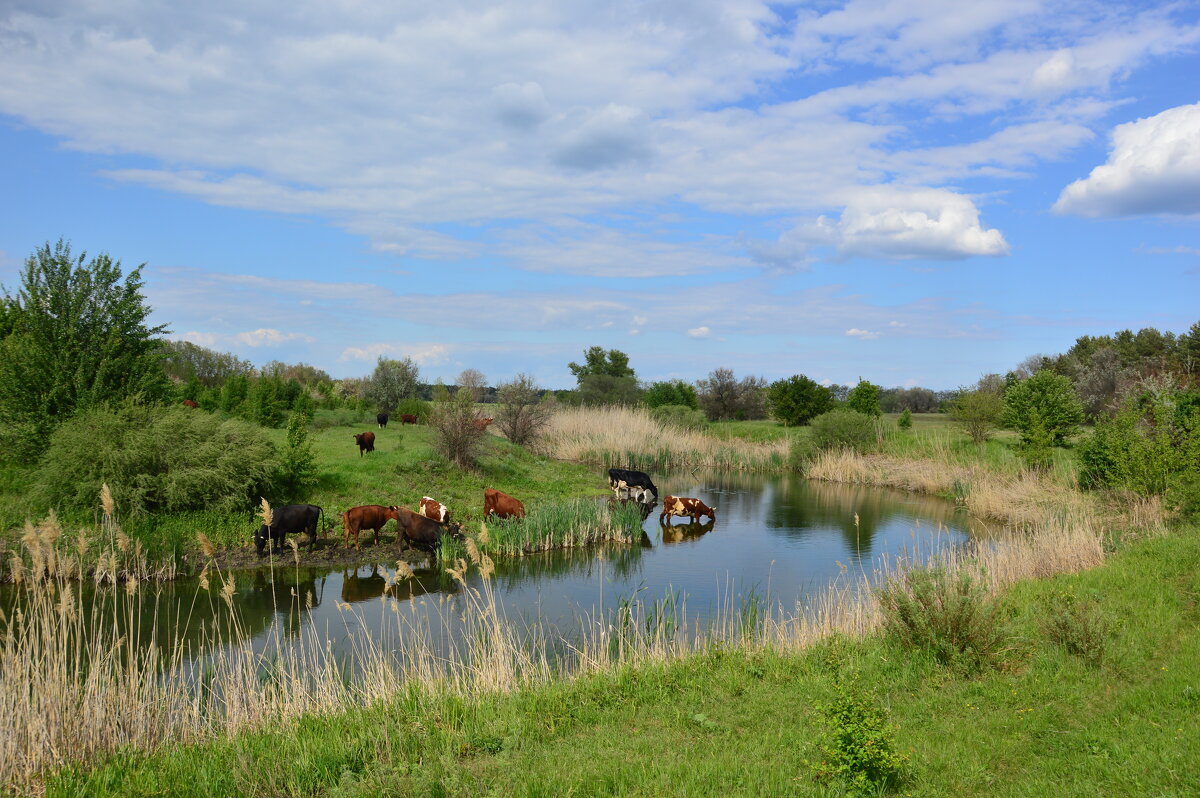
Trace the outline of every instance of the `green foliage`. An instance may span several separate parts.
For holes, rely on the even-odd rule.
[[[1041,623],[1043,632],[1050,641],[1064,648],[1071,654],[1094,666],[1101,665],[1111,631],[1111,621],[1100,608],[1100,599],[1094,594],[1081,599],[1072,592],[1064,591],[1051,596],[1047,603]]]
[[[1049,427],[1043,422],[1040,412],[1035,408],[1031,408],[1026,419],[1026,429],[1018,448],[1018,453],[1029,469],[1035,471],[1048,471],[1053,463],[1053,449],[1054,439]]]
[[[709,420],[748,420],[766,418],[765,379],[748,376],[739,381],[735,377],[733,371],[727,368],[719,368],[712,371],[707,378],[698,382],[698,401]]]
[[[856,411],[842,408],[825,413],[813,419],[811,423],[813,444],[820,450],[849,449],[862,453],[872,449],[878,440],[874,417]]]
[[[497,387],[498,404],[495,423],[508,439],[515,444],[525,446],[535,442],[544,432],[550,421],[551,413],[551,405],[540,400],[540,391],[533,378],[526,374],[518,374],[513,380]]]
[[[636,375],[633,369],[628,365],[629,359],[628,355],[616,349],[605,351],[601,346],[593,346],[585,350],[585,363],[581,365],[574,362],[569,363],[568,367],[576,378],[582,389],[584,377],[593,376],[604,376],[614,378],[631,378],[636,380]]]
[[[380,357],[365,389],[365,398],[376,405],[380,411],[390,413],[395,412],[401,400],[418,397],[419,388],[419,370],[415,362],[410,357],[399,360]]]
[[[695,409],[699,408],[697,393],[693,386],[681,380],[671,380],[673,381],[655,382],[647,389],[642,398],[643,402],[649,407],[656,408],[668,405],[677,405]]]
[[[249,361],[243,360],[231,354],[216,351],[185,341],[162,341],[163,367],[170,378],[187,382],[193,380],[208,388],[219,387],[227,379],[235,374],[247,376],[253,372],[253,366]]]
[[[312,418],[310,410],[298,409],[291,413],[287,427],[287,443],[280,454],[274,481],[277,497],[286,501],[294,501],[305,497],[307,490],[317,483],[318,477],[315,454],[308,438],[308,426]]]
[[[862,379],[850,390],[846,400],[846,408],[870,416],[878,417],[883,414],[880,404],[880,386],[879,386]]]
[[[708,427],[708,422],[703,412],[690,406],[681,404],[668,404],[655,407],[651,410],[651,415],[660,422],[689,430],[699,431]]]
[[[912,411],[906,407],[898,419],[897,424],[898,428],[902,430],[910,430],[913,425]]]
[[[430,412],[430,403],[424,400],[417,398],[407,398],[402,400],[397,405],[393,417],[398,420],[401,415],[408,414],[415,415],[420,423],[426,423]]]
[[[788,458],[788,469],[803,473],[820,452],[820,448],[810,435],[798,437],[790,444]]]
[[[941,664],[973,672],[993,660],[1001,649],[1006,637],[1001,625],[997,605],[987,597],[985,589],[966,572],[953,573],[939,567],[906,571],[904,575],[891,581],[878,595],[887,634],[905,648],[928,651]]]
[[[788,378],[779,380],[771,384],[767,391],[767,401],[772,415],[788,427],[805,424],[813,418],[833,409],[834,403],[830,390],[803,375],[794,375]]]
[[[617,377],[604,374],[591,374],[578,377],[578,388],[574,398],[580,403],[586,405],[609,405],[613,404],[632,405],[640,402],[641,396],[635,377]]]
[[[151,309],[145,301],[140,265],[122,278],[121,264],[104,253],[87,261],[86,253],[73,257],[69,244],[61,240],[52,247],[47,243],[26,260],[18,294],[4,293],[0,323],[0,455],[30,461],[52,428],[77,410],[129,398],[147,402],[167,401],[171,393],[169,382],[162,368],[160,336],[167,328],[147,325]]]
[[[1077,432],[1083,420],[1083,407],[1069,378],[1046,369],[1042,369],[1027,379],[1014,382],[1005,392],[1005,409],[1002,419],[1004,424],[1020,433],[1024,442],[1029,443],[1033,434],[1047,434],[1050,438],[1052,445],[1063,446],[1069,437]]]
[[[55,430],[34,477],[33,500],[41,508],[77,509],[96,507],[101,484],[108,483],[120,515],[205,509],[230,512],[242,510],[267,492],[267,486],[276,466],[274,448],[261,429],[239,420],[222,420],[211,413],[177,406],[158,407],[127,404],[118,407],[100,406],[80,412]]]
[[[886,714],[872,694],[849,688],[839,681],[833,700],[820,706],[826,725],[826,738],[821,747],[824,760],[815,767],[818,777],[824,779],[836,779],[845,783],[850,793],[860,795],[876,795],[881,791],[896,788],[907,778],[908,757],[898,751]]]
[[[949,412],[954,421],[958,423],[976,444],[982,444],[990,438],[993,430],[998,426],[1004,413],[1004,397],[998,390],[982,387],[976,390],[963,392],[950,406]]]

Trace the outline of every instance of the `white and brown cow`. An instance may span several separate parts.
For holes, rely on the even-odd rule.
[[[699,499],[684,497],[666,496],[663,501],[663,511],[660,515],[660,523],[670,523],[669,519],[674,516],[689,517],[692,523],[698,523],[701,516],[707,516],[714,521],[716,520],[715,510],[710,508]]]
[[[448,508],[431,497],[425,496],[421,498],[419,505],[419,511],[421,515],[444,524],[448,522]]]

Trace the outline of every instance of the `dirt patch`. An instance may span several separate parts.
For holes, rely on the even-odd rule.
[[[300,566],[319,566],[338,567],[380,563],[393,563],[401,559],[411,564],[428,562],[432,556],[429,552],[405,546],[395,535],[381,534],[379,544],[374,545],[372,535],[368,532],[360,542],[361,549],[356,550],[353,544],[346,546],[340,538],[324,537],[318,539],[314,548],[310,551],[306,540],[301,542],[298,557]],[[217,566],[224,570],[230,570],[261,567],[268,562],[268,555],[258,555],[252,543],[243,547],[218,550],[215,559]],[[295,565],[297,555],[288,544],[282,551],[276,549],[273,555],[276,561]]]

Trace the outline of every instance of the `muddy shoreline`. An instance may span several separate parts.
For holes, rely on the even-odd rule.
[[[428,564],[437,558],[435,553],[409,547],[394,534],[380,534],[378,546],[373,543],[373,536],[369,533],[360,541],[360,548],[345,545],[342,539],[333,536],[319,537],[311,552],[306,541],[301,541],[297,552],[288,544],[270,554],[259,555],[252,543],[236,548],[219,549],[213,558],[204,558],[192,569],[198,571],[207,562],[213,562],[222,570],[236,570],[262,568],[274,563],[276,567],[353,567],[376,564],[395,564],[398,559],[413,565]]]

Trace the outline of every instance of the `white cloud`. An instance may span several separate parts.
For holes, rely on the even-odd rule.
[[[274,346],[293,341],[313,342],[315,339],[305,334],[297,333],[284,333],[276,329],[261,328],[256,330],[238,333],[231,338],[234,340],[249,347]]]
[[[1139,248],[1139,251],[1143,251],[1149,254],[1160,255],[1169,254],[1200,255],[1200,247],[1193,247],[1182,245],[1178,245],[1174,247],[1161,247]]]
[[[406,344],[382,342],[377,342],[360,347],[345,347],[339,357],[340,361],[360,360],[365,361],[374,361],[383,356],[394,358],[410,358],[420,366],[429,366],[447,364],[452,348],[443,344]]]
[[[1068,185],[1062,192],[1054,207],[1057,212],[1093,217],[1109,217],[1148,214],[1200,214],[1200,103],[1170,109],[1153,116],[1117,126],[1112,133],[1112,147],[1107,162],[1093,169],[1089,176]]]
[[[860,340],[874,340],[880,337],[880,333],[858,328],[851,328],[845,331],[846,336],[857,338]]]
[[[706,338],[710,336],[711,331],[708,326],[698,326],[700,327],[692,328],[687,330],[687,335],[693,338],[700,339]]]

